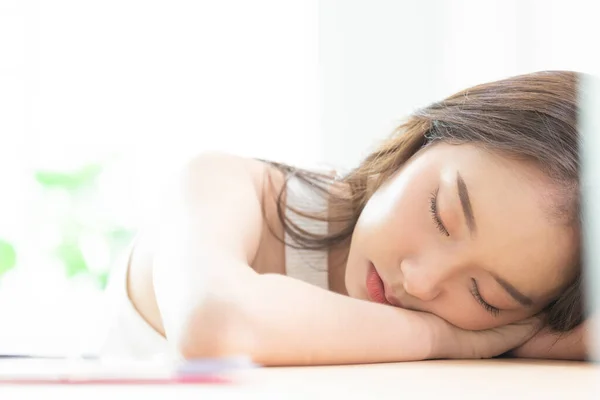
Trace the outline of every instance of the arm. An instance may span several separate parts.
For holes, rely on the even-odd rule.
[[[248,354],[259,364],[270,365],[308,365],[362,363],[420,360],[431,358],[433,354],[434,326],[424,314],[356,299],[325,290],[286,276],[266,273],[247,280],[236,287],[230,295],[236,305],[236,314],[247,322],[248,336],[233,341],[236,352]],[[200,355],[192,346],[184,352],[189,359]]]
[[[448,357],[491,357],[519,345],[530,328],[516,327],[517,332],[508,339],[497,332],[488,335],[460,331],[435,316],[355,299],[321,289],[288,277],[274,274],[258,275],[249,267],[255,255],[262,229],[262,209],[272,207],[268,202],[271,195],[262,196],[265,164],[224,155],[207,155],[192,161],[176,183],[157,228],[160,239],[155,251],[153,265],[154,288],[167,340],[181,354],[187,358],[248,354],[258,363],[269,365],[290,365],[386,362]]]
[[[158,227],[160,238],[153,261],[155,291],[167,339],[186,358],[214,356],[236,353],[250,354],[255,361],[265,364],[313,364],[390,361],[424,359],[431,355],[430,331],[417,313],[345,297],[288,277],[274,274],[258,275],[249,266],[256,253],[263,223],[262,209],[275,205],[267,202],[275,196],[267,191],[263,196],[265,164],[220,154],[208,154],[193,160],[175,182]],[[275,192],[281,189],[282,178],[274,177]]]

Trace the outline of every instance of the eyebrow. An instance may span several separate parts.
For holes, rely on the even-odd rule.
[[[458,193],[468,228],[472,235],[476,232],[477,228],[475,219],[467,187],[461,175],[457,171],[457,185]]]
[[[508,294],[520,304],[526,307],[529,307],[533,305],[533,300],[523,294],[518,290],[511,284],[505,280],[499,277],[494,274],[491,274],[494,278],[505,290]]]

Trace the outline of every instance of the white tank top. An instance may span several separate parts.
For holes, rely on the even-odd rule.
[[[105,328],[98,331],[98,337],[93,338],[92,348],[97,348],[100,356],[110,358],[145,359],[163,358],[172,359],[177,357],[176,353],[169,345],[166,339],[144,320],[134,307],[129,298],[127,288],[127,275],[130,257],[133,248],[133,244],[128,248],[111,273],[109,285],[106,290],[106,312],[102,317],[101,327]],[[291,277],[305,281],[325,289],[328,289],[327,258],[327,251],[297,250],[286,245],[285,250],[286,274]],[[287,193],[288,204],[300,210],[318,210],[322,209],[326,211],[327,204],[326,200],[314,195],[311,190],[293,176],[288,180]],[[327,223],[306,218],[288,211],[286,206],[286,215],[302,228],[315,233],[326,233]],[[295,243],[286,233],[285,241]]]
[[[285,246],[286,275],[293,277],[328,290],[328,252],[308,250]],[[326,214],[328,205],[327,199],[315,192],[295,176],[291,176],[287,183],[286,203],[300,211],[314,212]],[[291,211],[286,206],[286,216],[300,228],[312,233],[321,235],[327,233],[328,227],[327,222],[308,218]],[[285,243],[298,243],[285,232]]]

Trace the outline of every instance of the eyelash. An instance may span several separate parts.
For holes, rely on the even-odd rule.
[[[447,230],[440,219],[437,207],[437,203],[438,189],[436,189],[431,195],[429,201],[430,205],[429,209],[434,223],[439,231],[446,236],[451,236]]]
[[[472,283],[471,292],[472,294],[479,303],[484,307],[486,311],[493,315],[494,317],[498,316],[498,315],[500,311],[498,308],[492,306],[483,300],[479,291],[478,288],[476,280],[472,277]]]

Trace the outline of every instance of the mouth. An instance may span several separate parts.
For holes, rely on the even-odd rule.
[[[368,296],[371,301],[383,304],[391,305],[401,307],[401,303],[399,302],[397,298],[392,295],[390,290],[386,290],[386,286],[382,279],[379,275],[375,267],[372,263],[369,263],[369,269],[367,274],[366,283],[366,287]]]
[[[373,263],[369,263],[369,268],[366,280],[366,287],[368,296],[371,301],[403,308],[402,304],[399,299],[394,296],[392,292],[379,275]]]

